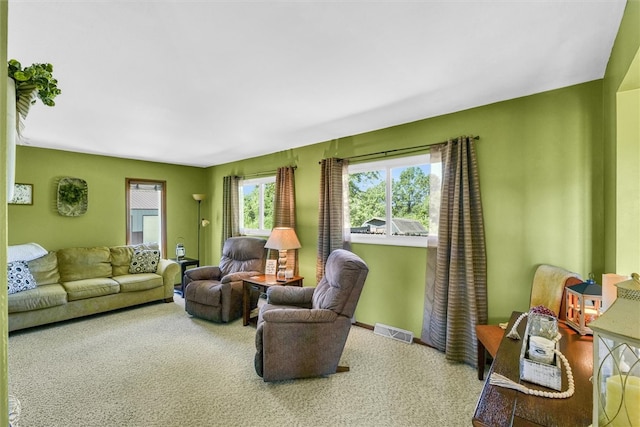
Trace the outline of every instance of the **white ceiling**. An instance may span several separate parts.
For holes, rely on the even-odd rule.
[[[625,0],[363,1],[250,1],[122,0],[100,1],[9,0],[8,56],[24,63],[51,62],[62,93],[53,109],[39,103],[32,108],[26,122],[25,145],[153,161],[205,167],[338,138],[602,78],[626,4]]]

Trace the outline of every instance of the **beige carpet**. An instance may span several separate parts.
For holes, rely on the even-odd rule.
[[[125,426],[383,426],[468,426],[482,387],[473,367],[445,362],[442,354],[428,347],[400,342],[376,335],[370,330],[353,327],[340,363],[350,366],[351,371],[321,378],[265,384],[255,373],[253,366],[255,327],[242,327],[241,319],[224,326],[189,317],[184,311],[182,299],[176,295],[176,303],[160,303],[12,334],[9,338],[9,391],[21,401],[22,410],[18,427]]]

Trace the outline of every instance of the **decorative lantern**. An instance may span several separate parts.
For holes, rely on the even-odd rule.
[[[601,313],[602,295],[602,287],[596,284],[594,280],[590,277],[587,281],[573,286],[567,287],[565,296],[566,300],[566,324],[573,328],[582,335],[593,335],[592,330],[587,325],[599,317]]]
[[[186,256],[186,251],[183,242],[179,241],[176,245],[176,253],[175,251],[176,256],[176,260],[179,261]],[[181,240],[184,238],[180,237],[177,239]]]
[[[617,284],[617,299],[603,314],[590,325],[594,335],[593,340],[594,355],[593,360],[593,426],[640,426],[640,276],[635,272],[630,280]]]

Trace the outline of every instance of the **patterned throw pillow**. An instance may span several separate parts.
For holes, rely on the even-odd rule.
[[[160,257],[160,252],[157,250],[144,250],[135,252],[132,256],[131,263],[129,269],[129,274],[148,273],[155,273],[157,269],[158,264]]]
[[[8,294],[11,294],[35,288],[38,286],[25,261],[15,261],[7,264],[8,284]]]

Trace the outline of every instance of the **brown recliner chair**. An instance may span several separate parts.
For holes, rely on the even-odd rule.
[[[266,381],[273,381],[329,375],[337,372],[338,364],[348,336],[353,315],[368,273],[368,268],[364,261],[356,255],[346,250],[339,249],[332,252],[327,259],[324,276],[316,288],[308,288],[277,286],[271,286],[267,293],[267,304],[261,307],[257,324],[255,366],[256,372]]]
[[[185,290],[185,311],[194,316],[216,322],[228,323],[242,316],[243,279],[255,275],[263,274],[264,268],[266,251],[264,247],[266,240],[252,237],[232,237],[225,241],[219,266],[208,266],[190,269],[186,271],[184,276]],[[255,291],[251,295],[251,307],[256,308],[260,292]]]
[[[530,299],[530,308],[541,305],[546,307],[553,311],[557,314],[559,319],[565,319],[565,309],[564,288],[567,286],[572,286],[583,282],[579,275],[558,267],[542,264],[536,270],[533,281]],[[505,330],[499,325],[476,325],[477,347],[477,372],[479,380],[484,380],[484,372],[486,361],[486,353],[495,358],[502,339],[505,334]]]

